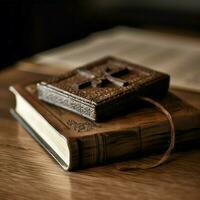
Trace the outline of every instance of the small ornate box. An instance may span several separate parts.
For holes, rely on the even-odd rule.
[[[99,121],[107,119],[107,118],[130,109],[137,102],[139,96],[145,96],[158,98],[163,96],[167,93],[169,86],[169,75],[162,73],[113,57],[107,57],[71,71],[61,76],[55,77],[51,80],[44,82],[37,83],[38,98],[44,101],[71,111],[95,121]]]

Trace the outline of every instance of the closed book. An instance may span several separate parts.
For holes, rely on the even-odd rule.
[[[80,116],[74,113],[39,100],[36,87],[36,83],[22,86],[18,85],[10,87],[16,98],[16,107],[11,111],[14,116],[28,131],[58,162],[65,170],[73,170],[122,160],[135,158],[151,152],[162,152],[168,147],[170,138],[170,128],[168,120],[157,108],[145,104],[141,107],[136,108],[132,111],[102,122],[95,122]],[[184,102],[171,93],[168,93],[164,98],[158,101],[169,111],[172,116],[176,132],[176,147],[187,147],[191,144],[200,141],[200,111]]]
[[[37,84],[38,95],[39,99],[69,110],[94,121],[104,121],[126,110],[129,110],[131,105],[137,104],[138,98],[140,96],[157,97],[163,97],[168,92],[169,84],[169,75],[135,64],[126,61],[115,57],[108,56],[95,61],[59,76],[56,76],[47,81],[43,81]]]

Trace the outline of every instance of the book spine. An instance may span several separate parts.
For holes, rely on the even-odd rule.
[[[123,132],[109,132],[87,136],[81,137],[76,139],[77,144],[78,148],[78,159],[79,159],[77,168],[84,168],[90,166],[97,165],[110,162],[117,160],[124,159],[128,157],[131,157],[133,153],[141,152],[140,151],[140,143],[137,141],[140,141],[139,137],[140,137],[138,128],[135,129],[122,131]]]
[[[154,153],[161,154],[167,149],[170,141],[170,131],[169,126],[167,121],[163,121],[158,127],[155,123],[147,124],[146,126],[134,128],[127,130],[123,130],[119,132],[109,132],[87,136],[77,138],[74,142],[76,141],[76,157],[72,157],[74,161],[75,165],[71,166],[69,170],[74,170],[107,163],[111,163],[117,161],[121,161],[146,155]],[[184,119],[181,117],[177,117],[174,121],[176,128],[176,141],[175,150],[183,150],[191,148],[200,144],[200,117],[199,112],[195,114]],[[181,121],[186,125],[183,129],[183,127]]]

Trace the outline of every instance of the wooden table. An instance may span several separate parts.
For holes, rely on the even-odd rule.
[[[200,149],[195,149],[185,152],[180,152],[175,154],[175,160],[159,167],[145,171],[121,172],[117,170],[113,164],[105,166],[96,167],[75,172],[64,172],[61,168],[31,137],[9,114],[9,108],[14,105],[14,99],[8,90],[8,86],[17,82],[28,82],[34,80],[41,75],[38,73],[33,73],[13,67],[0,72],[0,199],[43,199],[41,200],[50,199],[107,199],[138,199],[142,200],[149,199],[155,200],[160,199],[178,200],[179,199],[200,200]],[[176,94],[200,109],[200,94],[189,92],[174,90]]]

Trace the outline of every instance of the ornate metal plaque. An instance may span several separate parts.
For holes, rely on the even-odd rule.
[[[39,99],[55,105],[64,108],[95,121],[104,120],[129,108],[138,100],[138,96],[144,95],[142,96],[161,97],[167,93],[169,85],[169,76],[165,74],[134,64],[127,62],[123,60],[111,57],[107,57],[97,61],[76,69],[61,76],[57,77],[53,77],[53,79],[46,82],[42,82],[37,85]]]

